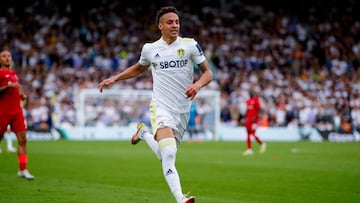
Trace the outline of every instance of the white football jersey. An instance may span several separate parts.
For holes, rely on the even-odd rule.
[[[143,46],[139,62],[142,66],[150,65],[153,78],[153,90],[152,103],[175,113],[184,113],[189,111],[190,105],[190,100],[188,100],[185,94],[185,90],[193,81],[194,64],[201,64],[205,59],[204,54],[199,44],[194,39],[178,37],[176,41],[169,45],[161,38],[153,43],[147,43]]]

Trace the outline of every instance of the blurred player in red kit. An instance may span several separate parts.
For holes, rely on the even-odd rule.
[[[16,135],[18,143],[18,154],[19,170],[17,175],[24,178],[29,179],[34,179],[34,176],[31,175],[27,169],[27,152],[26,145],[27,141],[26,136],[27,128],[21,103],[26,97],[23,91],[16,71],[12,70],[12,57],[10,51],[2,51],[0,54],[0,121],[0,142],[4,136],[4,134],[7,130],[9,125],[11,129]]]
[[[6,132],[4,133],[4,137],[6,141],[7,151],[8,152],[10,153],[17,152],[16,148],[14,148],[12,138],[13,133],[12,133],[9,125],[8,128]],[[0,147],[0,153],[2,152]]]
[[[251,137],[254,137],[257,142],[260,146],[260,153],[264,153],[266,150],[266,145],[256,134],[256,128],[258,124],[261,110],[261,106],[259,98],[256,94],[256,92],[252,90],[250,90],[249,95],[250,93],[250,97],[246,102],[247,109],[246,114],[245,121],[245,125],[247,132],[247,150],[243,152],[244,157],[245,156],[254,154],[253,153],[251,139]]]

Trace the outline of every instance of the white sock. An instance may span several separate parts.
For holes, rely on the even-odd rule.
[[[181,202],[183,197],[183,195],[181,187],[179,175],[175,166],[176,155],[177,149],[176,142],[175,138],[165,138],[159,141],[159,146],[162,159],[162,167],[164,176],[172,193],[177,201],[177,202]]]
[[[143,139],[149,146],[151,149],[155,154],[160,161],[161,159],[161,155],[159,151],[159,143],[155,140],[153,135],[147,132],[147,133],[144,134]]]
[[[5,137],[7,145],[7,149],[13,149],[14,148],[13,145],[11,135],[11,133],[7,132],[5,132]]]

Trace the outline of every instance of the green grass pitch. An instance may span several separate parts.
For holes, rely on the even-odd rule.
[[[189,192],[197,197],[197,203],[318,203],[324,202],[329,203],[360,202],[360,143],[333,143],[325,142],[321,143],[301,142],[268,142],[268,151],[264,154],[257,153],[258,145],[253,143],[256,154],[246,157],[242,156],[242,152],[245,148],[245,142],[204,142],[200,144],[182,142],[177,155],[177,166],[181,179],[184,193]],[[28,141],[28,168],[35,177],[33,181],[17,178],[17,157],[15,153],[5,153],[5,142],[0,143],[4,153],[0,155],[0,203],[137,203],[171,203],[175,202],[162,175],[160,163],[145,143],[141,142],[134,146],[124,141]]]

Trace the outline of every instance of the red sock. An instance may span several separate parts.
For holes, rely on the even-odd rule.
[[[250,149],[251,149],[251,134],[248,134],[247,137],[247,148]]]
[[[18,155],[19,169],[21,170],[25,170],[27,166],[27,154],[20,154]]]

